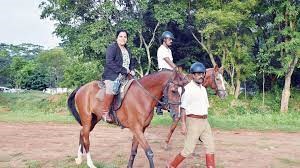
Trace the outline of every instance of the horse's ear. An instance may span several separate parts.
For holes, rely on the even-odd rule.
[[[218,72],[219,68],[217,64],[214,66],[214,71],[217,72]]]

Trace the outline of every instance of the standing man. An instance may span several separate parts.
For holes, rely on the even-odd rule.
[[[210,125],[207,119],[209,103],[208,100],[206,89],[202,84],[204,81],[206,70],[204,65],[199,62],[195,62],[190,68],[190,72],[192,75],[192,81],[185,86],[185,91],[182,96],[181,100],[182,132],[185,135],[184,148],[175,158],[172,162],[168,163],[167,168],[175,168],[187,157],[193,152],[199,138],[201,139],[204,145],[206,152],[206,168],[215,168],[215,162],[214,158],[215,148],[214,141]]]
[[[162,33],[161,38],[161,45],[158,49],[157,54],[158,67],[160,71],[163,70],[171,70],[176,69],[177,71],[177,66],[173,63],[173,59],[172,52],[170,48],[174,39],[174,35],[169,31],[166,31]],[[158,115],[162,115],[163,113],[161,104],[157,104],[156,112]]]

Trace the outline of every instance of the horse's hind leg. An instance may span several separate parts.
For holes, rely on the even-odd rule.
[[[177,117],[173,120],[173,122],[170,128],[169,132],[165,141],[165,144],[164,149],[167,150],[169,149],[169,145],[171,137],[173,133],[177,126],[180,119],[181,118]]]
[[[127,168],[131,168],[133,167],[133,163],[136,155],[137,154],[137,150],[139,143],[135,136],[133,136],[132,143],[131,153],[128,164]]]
[[[78,165],[82,163],[83,148],[82,132],[83,131],[80,131],[79,140],[79,146],[77,156],[77,158],[75,158],[76,165],[77,163]]]
[[[82,132],[83,134],[82,135],[84,148],[86,152],[87,156],[87,163],[88,167],[92,168],[96,168],[93,163],[92,158],[91,160],[91,155],[89,150],[90,144],[89,138],[91,126],[91,118],[88,123],[87,121],[88,124],[83,125]]]

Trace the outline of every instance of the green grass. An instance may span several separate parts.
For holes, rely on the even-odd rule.
[[[280,161],[280,164],[281,162],[284,166],[285,164],[285,167],[298,166],[300,165],[300,161],[299,160],[295,160],[284,158],[278,158],[276,159]]]
[[[39,161],[34,160],[30,160],[26,162],[25,167],[28,168],[42,168],[42,163]]]
[[[209,120],[213,128],[229,130],[237,129],[264,130],[273,130],[291,132],[295,132],[300,131],[300,91],[295,89],[291,91],[291,96],[288,113],[280,113],[280,91],[272,91],[267,93],[265,99],[265,103],[263,106],[261,93],[250,97],[249,95],[246,100],[242,95],[237,101],[230,95],[224,101],[213,95],[209,95],[210,103],[211,106],[209,110]],[[27,91],[27,92],[15,94],[7,93],[0,93],[0,121],[5,122],[47,122],[70,123],[76,123],[74,118],[67,109],[66,104],[67,94],[55,95],[54,96],[35,91]],[[172,121],[168,113],[166,111],[163,116],[154,116],[151,125],[154,126],[170,126]]]
[[[152,126],[170,126],[172,123],[172,119],[169,114],[168,112],[164,111],[164,114],[162,115],[156,115],[156,114],[154,111],[155,115],[152,120],[151,123]]]
[[[73,116],[71,116],[66,107],[66,95],[60,95],[52,96],[41,92],[33,91],[30,91],[22,93],[15,94],[9,93],[0,93],[0,121],[11,122],[50,122],[69,123],[74,122]]]
[[[272,91],[266,94],[265,98],[265,102],[263,106],[262,99],[262,95],[258,94],[253,96],[249,96],[246,100],[242,95],[238,100],[234,100],[233,96],[228,96],[226,100],[222,100],[215,96],[210,96],[210,103],[211,107],[209,110],[209,119],[212,127],[229,130],[236,129],[266,130],[277,130],[282,131],[293,132],[300,131],[300,90],[292,90],[289,105],[289,111],[286,113],[280,113],[280,95],[278,91]]]
[[[88,168],[86,161],[86,160],[81,163],[80,165],[76,165],[74,158],[75,157],[68,156],[62,160],[48,161],[45,162],[33,160],[27,160],[25,164],[25,167],[28,168],[40,168],[45,167],[62,168],[75,168],[73,167],[80,168]],[[116,165],[94,161],[94,165],[98,168],[115,168],[120,167],[120,164],[117,163]],[[121,165],[124,166],[125,164]]]
[[[299,114],[265,114],[245,114],[243,115],[228,115],[214,116],[216,115],[209,116],[209,120],[211,124],[212,127],[222,129],[228,130],[239,129],[243,129],[258,130],[263,131],[267,130],[291,132],[295,132],[300,131],[300,123]]]

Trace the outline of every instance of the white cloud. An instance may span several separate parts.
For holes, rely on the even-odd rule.
[[[53,34],[54,28],[54,22],[47,19],[40,19],[41,9],[38,8],[38,5],[44,0],[0,0],[0,42],[3,43],[12,44],[31,43],[41,45],[47,48],[52,48],[59,45],[57,44],[61,41]]]

